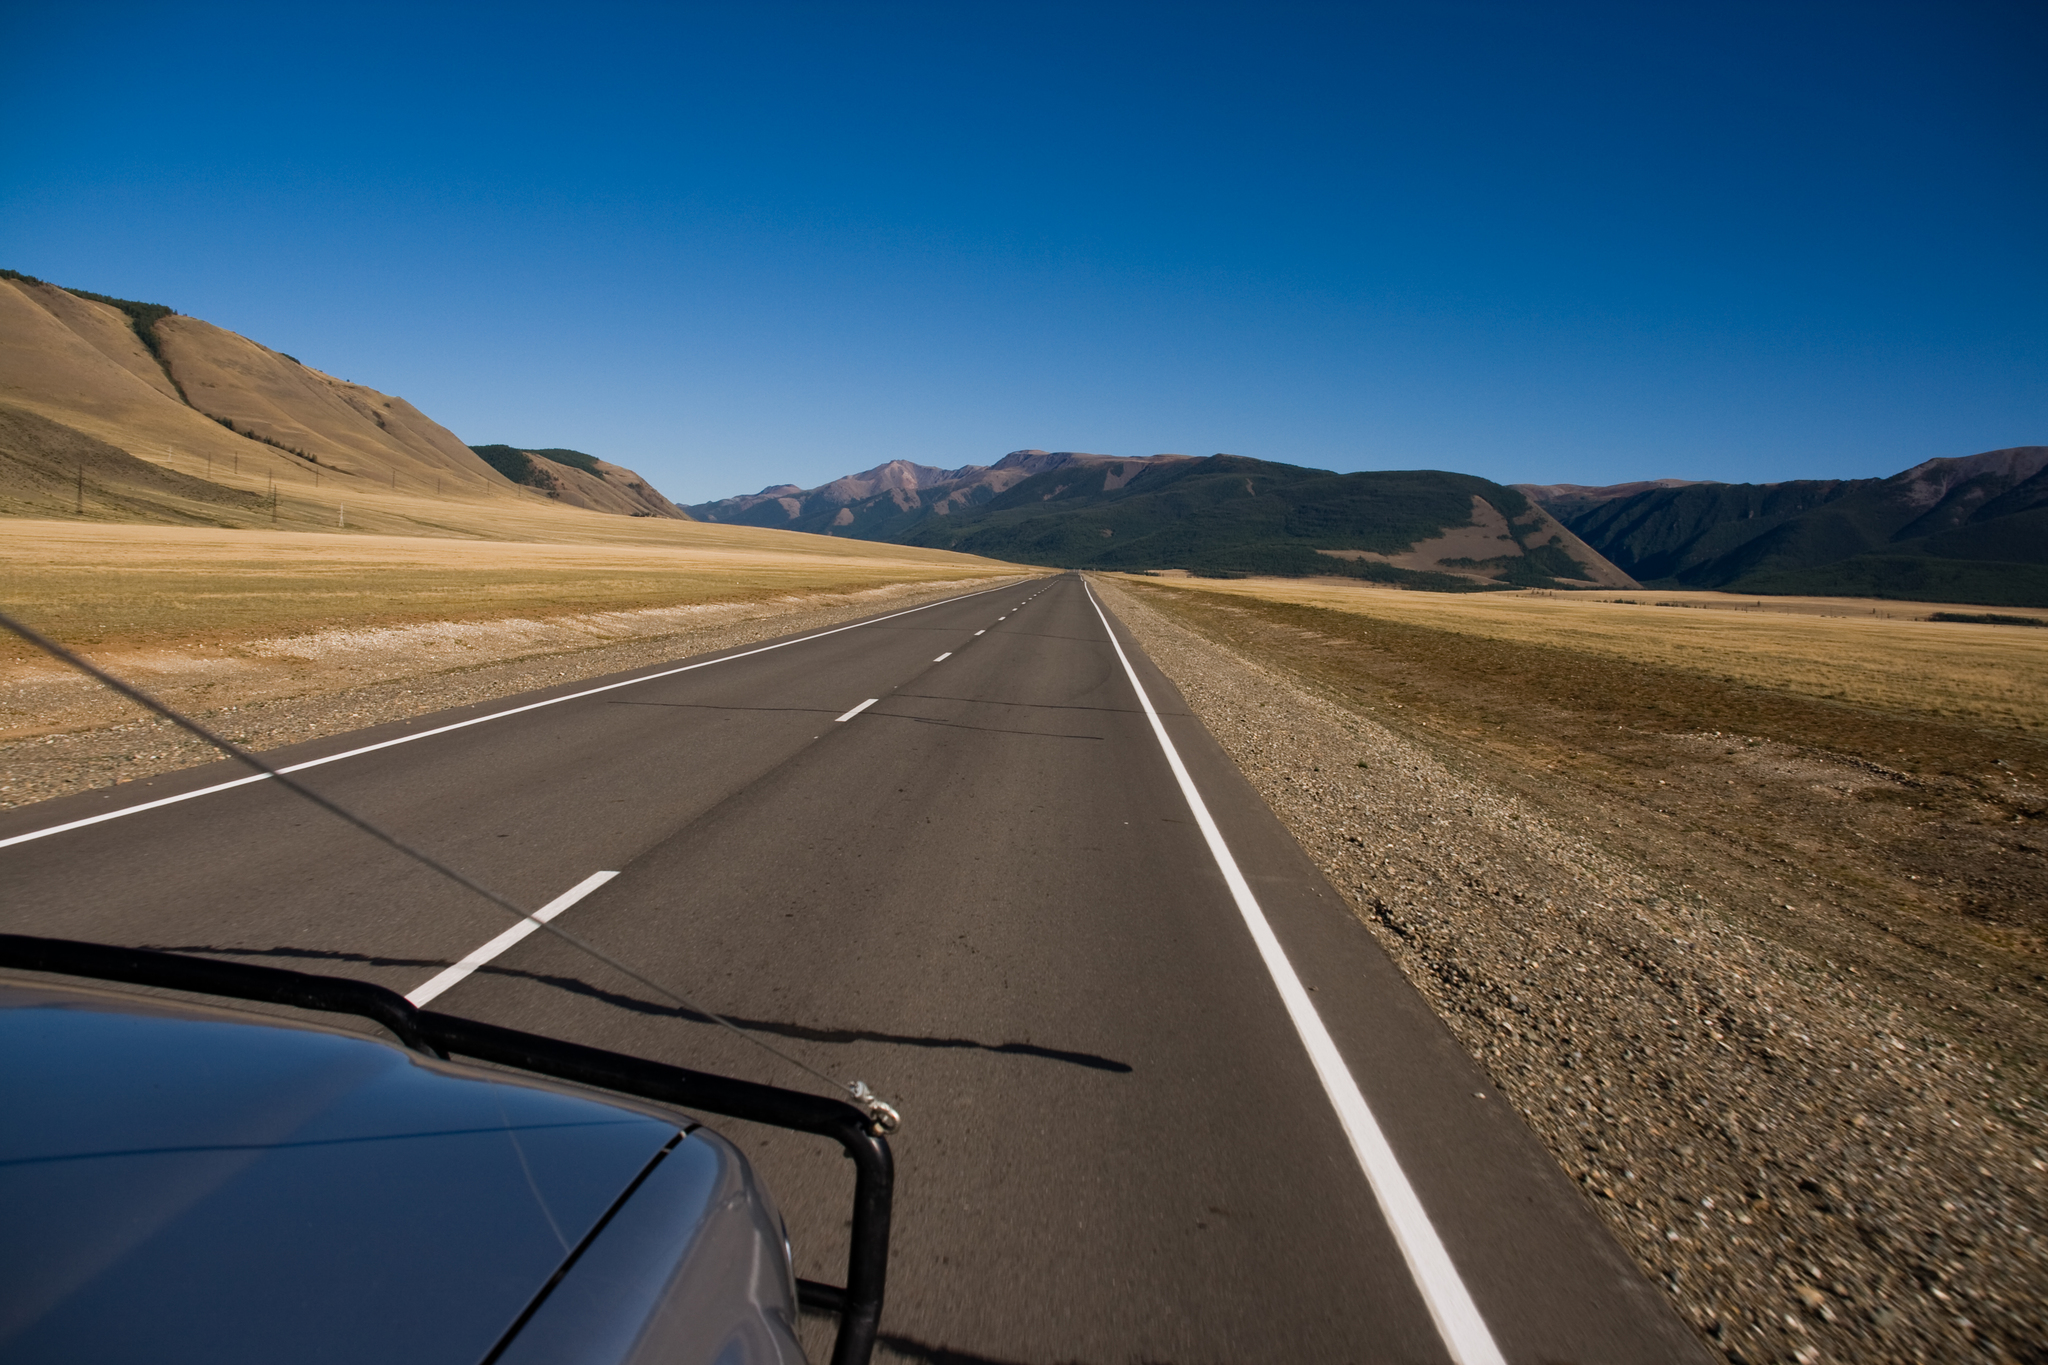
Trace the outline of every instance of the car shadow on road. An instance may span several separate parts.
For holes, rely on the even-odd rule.
[[[795,1040],[831,1044],[870,1042],[911,1048],[977,1050],[997,1055],[1022,1056],[1116,1074],[1131,1074],[1130,1064],[1090,1053],[1015,1041],[990,1043],[968,1038],[890,1033],[874,1030],[829,1028],[735,1015],[719,1016],[741,1029]],[[579,978],[486,964],[475,974],[523,979],[633,1012],[715,1025],[717,1020],[702,1011],[678,1007],[595,986]],[[448,965],[442,961],[298,947],[240,948],[196,944],[192,945],[149,945],[160,951],[235,958],[293,959],[349,963],[378,967],[411,967],[434,972]]]
[[[941,1345],[934,1345],[906,1336],[884,1332],[877,1339],[877,1359],[886,1359],[890,1357],[923,1365],[1026,1365],[1022,1361],[1006,1357],[994,1357]],[[1171,1365],[1167,1362],[1149,1359],[1131,1361],[1129,1365]],[[1077,1360],[1058,1361],[1058,1365],[1085,1365]]]
[[[931,700],[977,706],[997,706],[1037,710],[1083,711],[1106,714],[1131,714],[1139,708],[1125,705],[1115,706],[1006,700],[997,698],[963,697],[946,694],[916,693],[900,690],[891,693],[892,698]]]
[[[887,719],[902,720],[918,724],[960,729],[988,733],[1012,734],[1046,738],[1076,739],[1100,741],[1107,737],[1100,735],[1078,734],[1039,731],[971,724],[892,712],[875,710],[867,713],[878,720]]]

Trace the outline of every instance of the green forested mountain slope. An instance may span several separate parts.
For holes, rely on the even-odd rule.
[[[1477,494],[1510,518],[1531,508],[1519,494],[1470,476],[1427,471],[1341,475],[1235,456],[1218,456],[1141,468],[1125,483],[1126,468],[1105,461],[1039,474],[966,513],[923,522],[905,538],[911,543],[970,551],[991,557],[1071,567],[1130,569],[1176,567],[1201,572],[1326,574],[1348,563],[1317,552],[1346,549],[1393,556],[1471,519],[1471,499]],[[1568,559],[1549,567],[1558,574],[1578,570]]]
[[[1550,506],[1571,529],[1625,572],[1648,584],[1775,594],[1857,595],[2012,605],[2048,605],[2048,447],[2026,446],[1927,462],[1886,479],[1798,481],[1766,485],[1688,484],[1602,498],[1598,489],[1549,497]],[[1525,489],[1542,500],[1549,490]]]
[[[688,509],[701,519],[742,521],[964,551],[1022,563],[1126,570],[1183,569],[1200,574],[1341,575],[1459,590],[1526,584],[1633,585],[1520,492],[1473,476],[1429,470],[1340,474],[1230,455],[1128,459],[1068,452],[1018,451],[993,466],[943,470],[898,461],[810,490],[781,486]]]

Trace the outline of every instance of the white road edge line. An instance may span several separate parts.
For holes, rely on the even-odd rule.
[[[803,643],[1002,589],[990,588],[805,636],[532,703],[281,768],[280,772],[289,774],[546,707]],[[260,773],[191,791],[0,839],[0,849],[247,785],[269,779]]]
[[[406,999],[417,1008],[423,1007],[539,928],[539,922],[548,922],[620,873],[616,871],[598,871],[533,913],[533,918],[519,922],[406,995]]]
[[[836,718],[835,723],[845,722],[853,718],[877,702],[880,698],[869,698]]]
[[[952,656],[952,652],[948,651],[935,658],[933,662],[941,662]]]
[[[1504,1365],[1504,1358],[1323,1022],[1314,1008],[1190,776],[1091,587],[1087,594],[1142,706],[1171,769],[1307,1051],[1452,1360],[1459,1365]]]

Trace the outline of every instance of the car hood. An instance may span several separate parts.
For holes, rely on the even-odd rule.
[[[678,1125],[596,1100],[429,1061],[360,1037],[94,993],[0,986],[0,1284],[0,1359],[65,1359],[67,1344],[89,1339],[111,1358],[235,1362],[476,1362],[490,1354],[640,1176],[679,1137]]]

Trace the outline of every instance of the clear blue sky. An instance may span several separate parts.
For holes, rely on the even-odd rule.
[[[1131,454],[1232,452],[1335,469],[1445,467],[1512,481],[1858,476],[2048,436],[2048,7],[2025,3],[1401,4],[1357,5],[734,3],[700,6],[116,5],[42,2],[6,7],[7,78],[0,99],[0,265],[85,289],[165,303],[414,402],[468,441],[570,446],[633,465],[682,501],[823,479],[898,456],[934,464],[985,463],[1018,446]]]

